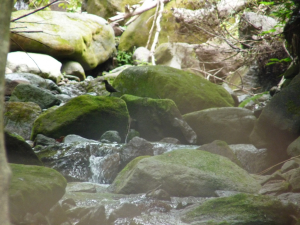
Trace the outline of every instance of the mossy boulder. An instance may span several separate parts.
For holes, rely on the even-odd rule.
[[[12,172],[12,176],[10,185],[9,190],[10,212],[11,222],[15,224],[19,224],[19,222],[23,221],[23,217],[28,213],[34,214],[39,212],[45,215],[53,205],[57,203],[64,194],[67,183],[64,177],[58,172],[53,169],[48,168],[39,166],[32,166],[16,164],[10,164]]]
[[[5,104],[4,117],[4,126],[6,131],[10,132],[14,132],[20,135],[25,139],[30,139],[31,132],[33,124],[36,118],[40,115],[42,111],[39,105],[35,103],[31,102],[6,102]]]
[[[297,75],[291,82],[288,86],[284,88],[271,99],[263,110],[260,116],[255,124],[254,128],[250,136],[250,139],[255,146],[259,148],[267,148],[274,152],[280,152],[281,157],[279,160],[287,158],[286,150],[289,144],[293,142],[297,138],[300,136],[300,88],[299,90],[300,82],[300,75]]]
[[[217,108],[207,109],[190,113],[183,115],[183,117],[196,133],[198,138],[197,139],[197,144],[206,144],[211,142],[215,140],[220,140],[224,141],[229,144],[241,144],[250,143],[249,137],[253,129],[256,119],[252,111],[243,108],[233,107],[225,107],[221,108]]]
[[[38,165],[42,166],[43,164],[39,159],[32,149],[30,145],[27,143],[25,141],[21,136],[15,133],[5,132],[5,145],[7,158],[9,163],[21,164],[30,165]]]
[[[17,21],[22,23],[22,35],[12,34],[11,39],[13,40],[10,47],[11,51],[23,51],[48,54],[60,60],[65,59],[73,60],[79,62],[85,70],[90,70],[109,59],[115,51],[114,31],[107,23],[104,19],[94,15],[88,14],[69,13],[53,11],[40,11]],[[12,13],[12,19],[19,17],[29,12],[25,10],[21,10]],[[15,27],[20,27],[19,23],[15,22],[11,22],[11,27],[15,32],[20,30]],[[42,31],[44,32],[26,33],[26,31]],[[46,23],[42,23],[39,21],[49,21]]]
[[[162,28],[159,35],[159,43],[174,42],[195,43],[199,44],[205,42],[208,38],[207,33],[203,32],[199,32],[199,29],[190,26],[189,29],[186,26],[183,21],[179,22],[176,18],[173,13],[175,8],[184,8],[191,11],[203,8],[205,5],[205,1],[193,0],[188,1],[171,1],[165,5],[163,15],[160,22],[161,28]],[[139,16],[136,20],[127,27],[126,31],[122,34],[119,45],[118,49],[124,51],[131,51],[135,45],[135,47],[142,47],[146,46],[148,40],[149,34],[153,21],[154,15],[156,10],[155,8],[145,12]],[[153,40],[153,35],[152,36],[152,42]]]
[[[232,196],[213,199],[205,202],[199,206],[185,213],[182,217],[182,221],[187,223],[209,225],[223,225],[227,224],[234,225],[248,225],[252,224],[276,225],[293,224],[294,220],[300,216],[296,205],[289,203],[285,204],[275,197],[269,196],[245,194],[244,193]]]
[[[173,100],[167,99],[159,99],[145,98],[129,95],[124,95],[120,98],[126,102],[130,116],[132,121],[131,128],[135,129],[140,133],[140,137],[144,138],[150,141],[159,141],[165,137],[173,137],[179,139],[183,143],[196,144],[196,134],[187,123],[183,120],[181,115],[176,105]]]
[[[48,137],[57,138],[71,134],[76,134],[86,138],[98,140],[105,131],[114,130],[118,131],[123,141],[127,130],[128,121],[129,117],[126,104],[123,100],[113,97],[82,95],[71,100],[64,105],[55,109],[51,109],[46,111],[39,116],[34,123],[31,138],[31,140],[34,140],[37,134],[42,134]]]
[[[183,149],[177,150],[160,155],[151,157],[139,157],[133,160],[118,174],[110,188],[110,190],[116,193],[124,194],[145,193],[158,187],[159,186],[166,191],[172,196],[197,196],[206,197],[215,196],[215,191],[219,190],[236,191],[252,193],[257,193],[261,186],[245,171],[225,157],[199,150]]]
[[[116,95],[129,94],[142,97],[148,97],[156,99],[169,99],[173,100],[182,114],[201,110],[214,107],[228,107],[233,106],[234,102],[230,94],[221,86],[214,84],[195,74],[166,66],[140,66],[138,67],[130,67],[123,71],[114,81],[114,87],[121,93],[113,93]]]

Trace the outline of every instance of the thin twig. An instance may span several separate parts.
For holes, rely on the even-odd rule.
[[[289,161],[296,158],[300,157],[300,155],[293,157],[287,160],[281,162],[266,169],[258,174],[256,175],[261,175],[269,171],[275,167],[279,165]]]
[[[11,22],[14,22],[30,15],[42,10],[55,3],[61,0],[56,0],[52,2],[43,7],[37,9],[27,14],[21,16],[15,19],[11,20]]]
[[[159,6],[159,0],[157,0],[157,5],[155,13],[153,20],[152,26],[149,32],[149,35],[148,40],[146,46],[147,50],[150,43],[153,31],[155,26],[155,22],[157,18],[158,14]]]

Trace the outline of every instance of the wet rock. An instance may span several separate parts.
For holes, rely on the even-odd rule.
[[[299,214],[295,205],[290,203],[285,204],[276,198],[271,196],[254,195],[246,194],[238,194],[233,196],[214,199],[206,201],[202,205],[194,207],[186,212],[182,217],[182,222],[197,224],[205,224],[209,221],[214,224],[218,224],[222,223],[243,225],[250,224],[272,224],[276,225],[287,224],[291,224],[295,220],[289,215],[293,215],[297,218]]]
[[[162,139],[158,142],[168,143],[175,144],[180,144],[180,141],[178,139],[170,137],[166,137]]]
[[[14,133],[5,132],[5,142],[6,152],[7,158],[9,163],[23,164],[28,165],[38,165],[42,166],[43,164],[39,159],[32,149],[30,145],[26,143],[24,139],[20,136]]]
[[[33,128],[31,139],[34,140],[37,134],[42,134],[49,137],[56,138],[70,134],[74,134],[91,139],[98,140],[103,133],[108,130],[117,130],[124,141],[127,130],[128,114],[126,105],[124,101],[118,98],[97,96],[84,95],[72,99],[64,105],[54,110],[44,112],[35,121]]]
[[[40,145],[45,146],[50,145],[54,145],[59,143],[55,140],[55,139],[47,137],[41,134],[38,134],[35,139],[34,141],[35,145],[35,146]]]
[[[147,97],[155,99],[169,99],[173,100],[181,113],[184,114],[207,108],[233,106],[234,102],[231,96],[223,87],[213,84],[197,75],[191,73],[165,66],[141,66],[139,67],[130,67],[123,71],[114,81],[114,87],[121,92],[119,93],[114,93],[113,96],[120,96],[123,94],[133,95],[143,97]]]
[[[94,143],[98,143],[100,142],[90,139],[84,138],[78,135],[71,134],[66,136],[65,136],[63,140],[63,143],[66,144],[73,144],[85,142]]]
[[[22,221],[26,213],[34,214],[39,212],[45,215],[55,203],[57,203],[64,194],[67,183],[64,177],[58,172],[52,169],[44,167],[36,166],[32,166],[16,164],[10,164],[12,172],[12,178],[9,189],[10,210],[11,222],[18,224],[18,222]]]
[[[55,83],[59,83],[59,82],[63,77],[60,71],[61,67],[62,64],[58,61],[49,55],[33,53],[19,52],[10,52],[7,57],[7,67],[13,71],[15,73],[31,73],[39,75],[39,76],[53,80]]]
[[[194,144],[196,141],[196,134],[187,123],[183,120],[181,115],[174,102],[168,99],[158,99],[144,98],[128,95],[124,95],[120,98],[126,102],[131,119],[136,122],[134,128],[139,132],[141,137],[146,139],[150,141],[158,141],[165,137],[173,137],[179,139],[181,142],[186,143]]]
[[[29,140],[30,138],[33,125],[34,122],[41,113],[42,112],[41,108],[38,104],[31,102],[6,102],[4,106],[5,107],[4,112],[4,126],[5,130],[9,132],[16,133],[23,137],[24,139]]]
[[[100,137],[100,141],[102,142],[106,142],[105,141],[109,143],[111,143],[115,142],[119,143],[121,142],[121,138],[118,132],[119,131],[107,131]]]
[[[120,155],[121,163],[121,169],[125,167],[129,162],[139,156],[153,156],[153,144],[149,142],[142,138],[138,137],[134,137],[128,144],[123,146],[121,149]]]
[[[280,200],[287,201],[292,203],[296,205],[299,205],[300,203],[300,193],[296,193],[288,192],[286,193],[284,193],[277,196]]]
[[[40,88],[36,87],[32,85],[24,84],[19,84],[14,90],[11,96],[9,101],[12,102],[33,102],[37,104],[43,109],[49,108],[55,105],[58,105],[62,102],[50,93]]]
[[[109,217],[109,222],[111,223],[117,219],[120,218],[132,218],[140,215],[141,213],[141,211],[139,207],[134,204],[130,203],[123,203],[123,204],[112,212]]]
[[[50,224],[56,224],[60,225],[64,223],[70,224],[69,222],[66,214],[65,211],[59,203],[56,203],[50,210],[47,216],[48,216]]]
[[[131,161],[118,175],[109,189],[115,193],[131,194],[136,193],[145,193],[159,186],[166,191],[172,196],[203,196],[201,197],[215,196],[214,190],[226,190],[257,193],[261,186],[245,171],[225,157],[199,150],[183,149],[181,150],[176,150],[160,155],[151,157],[147,156],[141,156]]]
[[[99,205],[101,206],[91,207],[89,208],[89,212],[86,214],[81,216],[79,222],[78,221],[77,225],[90,225],[101,224],[105,225],[109,224],[107,222],[105,211],[105,207],[103,205]]]
[[[156,199],[170,201],[171,199],[170,195],[169,194],[169,193],[162,189],[158,189],[154,190],[146,194],[147,197],[155,198]]]
[[[234,107],[226,107],[222,108],[215,108],[203,110],[186,114],[183,117],[196,133],[197,135],[197,144],[204,144],[209,143],[215,140],[220,140],[224,141],[229,144],[244,144],[250,142],[249,137],[254,125],[256,119],[252,112],[246,109]]]

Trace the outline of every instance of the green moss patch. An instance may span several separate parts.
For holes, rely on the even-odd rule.
[[[144,97],[148,97],[156,99],[169,99],[173,100],[182,114],[186,113],[214,107],[226,107],[233,106],[233,100],[229,93],[222,87],[212,83],[192,73],[165,66],[141,66],[139,67],[131,67],[123,71],[115,80],[114,87],[122,93],[113,94],[116,95],[129,94]]]
[[[11,217],[13,222],[23,219],[24,215],[28,212],[33,214],[39,212],[45,214],[64,194],[67,183],[64,177],[58,172],[52,169],[44,167],[38,166],[30,166],[18,164],[10,164],[12,172],[12,177],[9,190],[10,210]]]
[[[71,134],[76,134],[86,138],[95,139],[99,139],[104,132],[110,130],[117,130],[122,138],[124,139],[127,130],[128,118],[129,117],[126,105],[124,101],[118,98],[97,96],[84,95],[74,98],[64,105],[54,110],[47,111],[39,116],[35,122],[33,127],[33,131],[31,136],[31,140],[34,140],[37,134],[43,134],[48,137],[57,138]]]
[[[219,198],[207,201],[198,207],[190,211],[183,217],[183,221],[190,222],[198,221],[200,223],[209,220],[211,224],[219,225],[222,224],[240,225],[259,224],[278,225],[287,224],[291,224],[293,220],[292,215],[296,217],[298,214],[296,208],[293,204],[288,204],[284,205],[281,201],[273,197],[269,196],[242,194],[238,194],[230,197]]]

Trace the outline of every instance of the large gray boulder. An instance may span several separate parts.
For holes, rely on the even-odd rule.
[[[121,93],[114,93],[115,96],[120,96],[123,94],[128,94],[143,97],[148,97],[156,99],[169,99],[173,100],[182,114],[197,111],[204,109],[216,107],[228,107],[233,106],[233,100],[230,94],[221,86],[214,84],[195,74],[166,66],[141,66],[137,67],[130,67],[123,71],[115,80],[113,86]]]
[[[21,50],[19,46],[22,46],[22,49],[31,52],[44,53],[52,56],[58,59],[67,59],[79,62],[85,70],[91,70],[111,57],[115,50],[114,32],[111,26],[108,25],[106,20],[97,16],[89,14],[84,14],[49,11],[40,11],[17,21],[22,23],[22,36],[13,33],[11,37],[14,41],[11,42],[11,51]],[[30,11],[20,10],[22,11],[17,11],[12,14],[12,19],[19,17],[29,12]],[[12,22],[10,27],[16,31],[20,31],[15,27],[20,27],[18,22]],[[44,32],[30,33],[26,33],[26,31],[42,31]],[[40,21],[45,21],[49,21],[46,23],[40,23]]]
[[[215,196],[215,190],[239,191],[242,192],[257,193],[261,186],[245,171],[225,157],[199,150],[181,149],[166,153],[161,155],[149,157],[143,156],[134,159],[120,172],[109,189],[116,193],[128,194],[141,193],[145,193],[159,186],[166,191],[172,196],[199,196],[206,197]]]
[[[254,126],[256,119],[251,111],[243,108],[229,107],[231,108],[226,107],[222,108],[214,108],[190,113],[183,116],[183,117],[196,133],[198,138],[197,139],[197,144],[202,144],[209,143],[215,140],[220,140],[224,141],[228,144],[250,143],[249,136]]]

